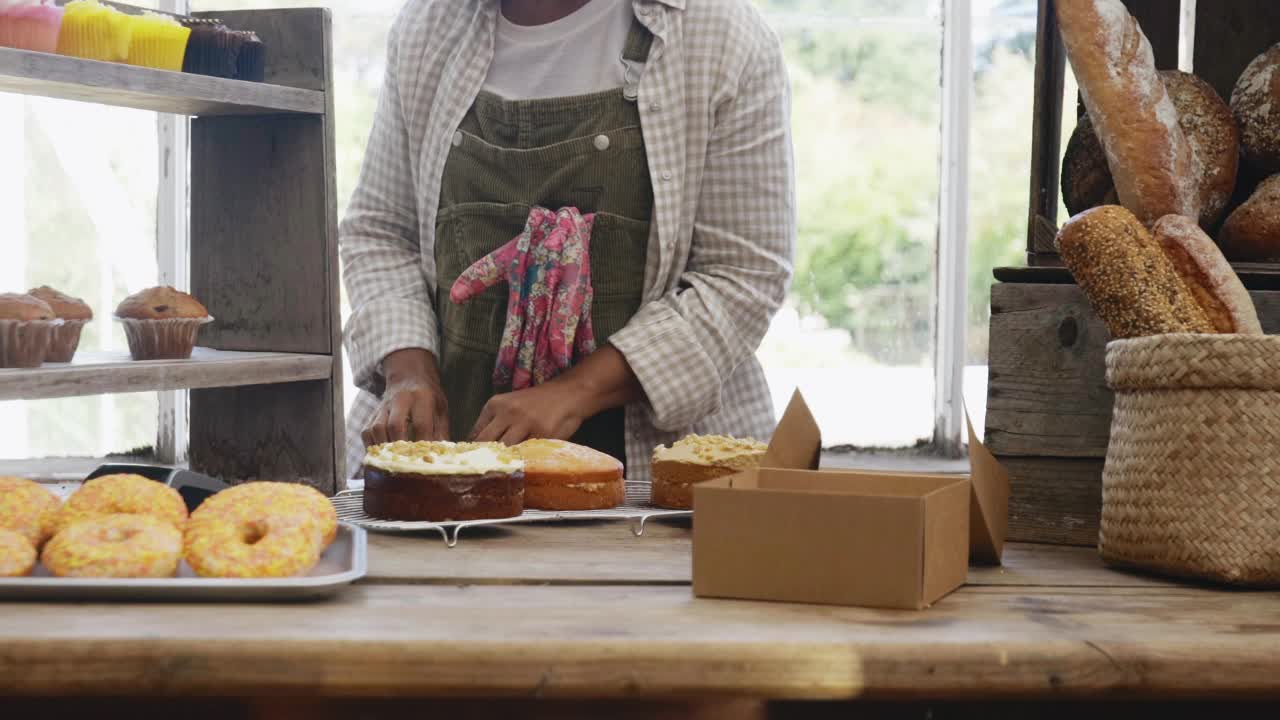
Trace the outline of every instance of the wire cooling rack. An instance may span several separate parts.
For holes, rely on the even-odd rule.
[[[575,511],[556,511],[526,510],[522,515],[510,518],[448,522],[408,521],[384,520],[368,516],[363,509],[363,488],[348,489],[331,498],[339,519],[372,531],[395,533],[426,532],[438,532],[449,548],[456,545],[463,530],[471,527],[585,520],[631,521],[632,532],[637,536],[642,535],[647,521],[652,518],[692,517],[692,511],[659,509],[650,505],[650,483],[642,481],[626,481],[626,498],[622,506],[605,510]]]

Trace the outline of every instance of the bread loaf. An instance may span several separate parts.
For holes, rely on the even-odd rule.
[[[1223,225],[1219,238],[1222,249],[1228,258],[1239,261],[1260,261],[1280,260],[1280,175],[1275,175],[1262,182],[1246,202],[1234,210]]]
[[[1062,160],[1061,175],[1061,188],[1063,202],[1069,214],[1073,216],[1085,210],[1103,205],[1114,205],[1119,203],[1105,153],[1087,112],[1081,116],[1068,140]]]
[[[1229,205],[1237,180],[1240,136],[1230,108],[1209,84],[1192,74],[1171,70],[1159,72],[1177,112],[1178,122],[1199,163],[1200,173],[1197,184],[1201,206],[1200,225],[1207,230],[1216,229]],[[1106,157],[1087,112],[1080,119],[1067,144],[1063,158],[1061,184],[1064,204],[1071,215],[1096,206],[1118,202]]]
[[[1153,227],[1154,238],[1218,333],[1262,334],[1262,329],[1252,300],[1238,277],[1216,245],[1192,219],[1170,215],[1158,220]]]
[[[1252,61],[1238,79],[1231,96],[1231,108],[1241,131],[1243,156],[1245,163],[1258,173],[1265,176],[1280,172],[1280,73],[1276,72],[1280,64],[1280,44],[1267,50]]]
[[[1119,339],[1169,333],[1215,333],[1215,329],[1152,235],[1131,212],[1120,206],[1101,206],[1074,216],[1060,230],[1056,243],[1062,259],[1088,297],[1094,310],[1104,320],[1113,339]]]
[[[1196,181],[1200,174],[1194,154],[1177,120],[1177,112],[1156,69],[1151,46],[1120,0],[1078,0],[1055,3],[1065,48],[1091,118],[1102,142],[1120,202],[1148,226],[1167,214],[1200,217],[1200,202]]]

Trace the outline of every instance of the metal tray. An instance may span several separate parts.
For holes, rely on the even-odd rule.
[[[384,520],[368,516],[363,509],[363,487],[355,487],[339,493],[331,498],[339,519],[373,531],[395,533],[438,532],[448,547],[455,547],[463,529],[471,527],[550,522],[590,520],[631,521],[633,535],[642,536],[647,520],[654,518],[692,517],[692,511],[660,509],[650,505],[650,483],[630,480],[626,482],[626,498],[623,505],[609,510],[567,511],[526,510],[518,517],[497,519],[441,522]],[[355,486],[361,481],[352,480],[350,485]]]
[[[0,600],[26,600],[197,601],[201,602],[222,601],[285,601],[315,599],[332,595],[367,573],[367,537],[364,529],[340,522],[337,535],[314,569],[307,576],[264,579],[213,579],[196,577],[185,562],[180,563],[178,577],[157,579],[102,579],[53,577],[39,564],[33,576],[16,578],[0,578]]]

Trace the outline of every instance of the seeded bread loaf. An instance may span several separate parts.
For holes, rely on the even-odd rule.
[[[1058,250],[1064,262],[1087,295],[1094,310],[1105,322],[1113,339],[1120,339],[1170,333],[1213,333],[1217,331],[1153,236],[1131,212],[1120,206],[1101,206],[1076,215],[1063,226],[1057,237]]]

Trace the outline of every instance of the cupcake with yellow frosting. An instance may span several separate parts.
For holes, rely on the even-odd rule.
[[[113,62],[124,62],[128,57],[133,27],[132,18],[116,9],[102,4],[95,0],[73,0],[65,6],[57,47],[58,54],[94,60]]]
[[[126,63],[133,65],[171,71],[182,71],[190,30],[171,17],[152,13],[147,13],[140,16],[130,17],[132,27],[130,44]]]

